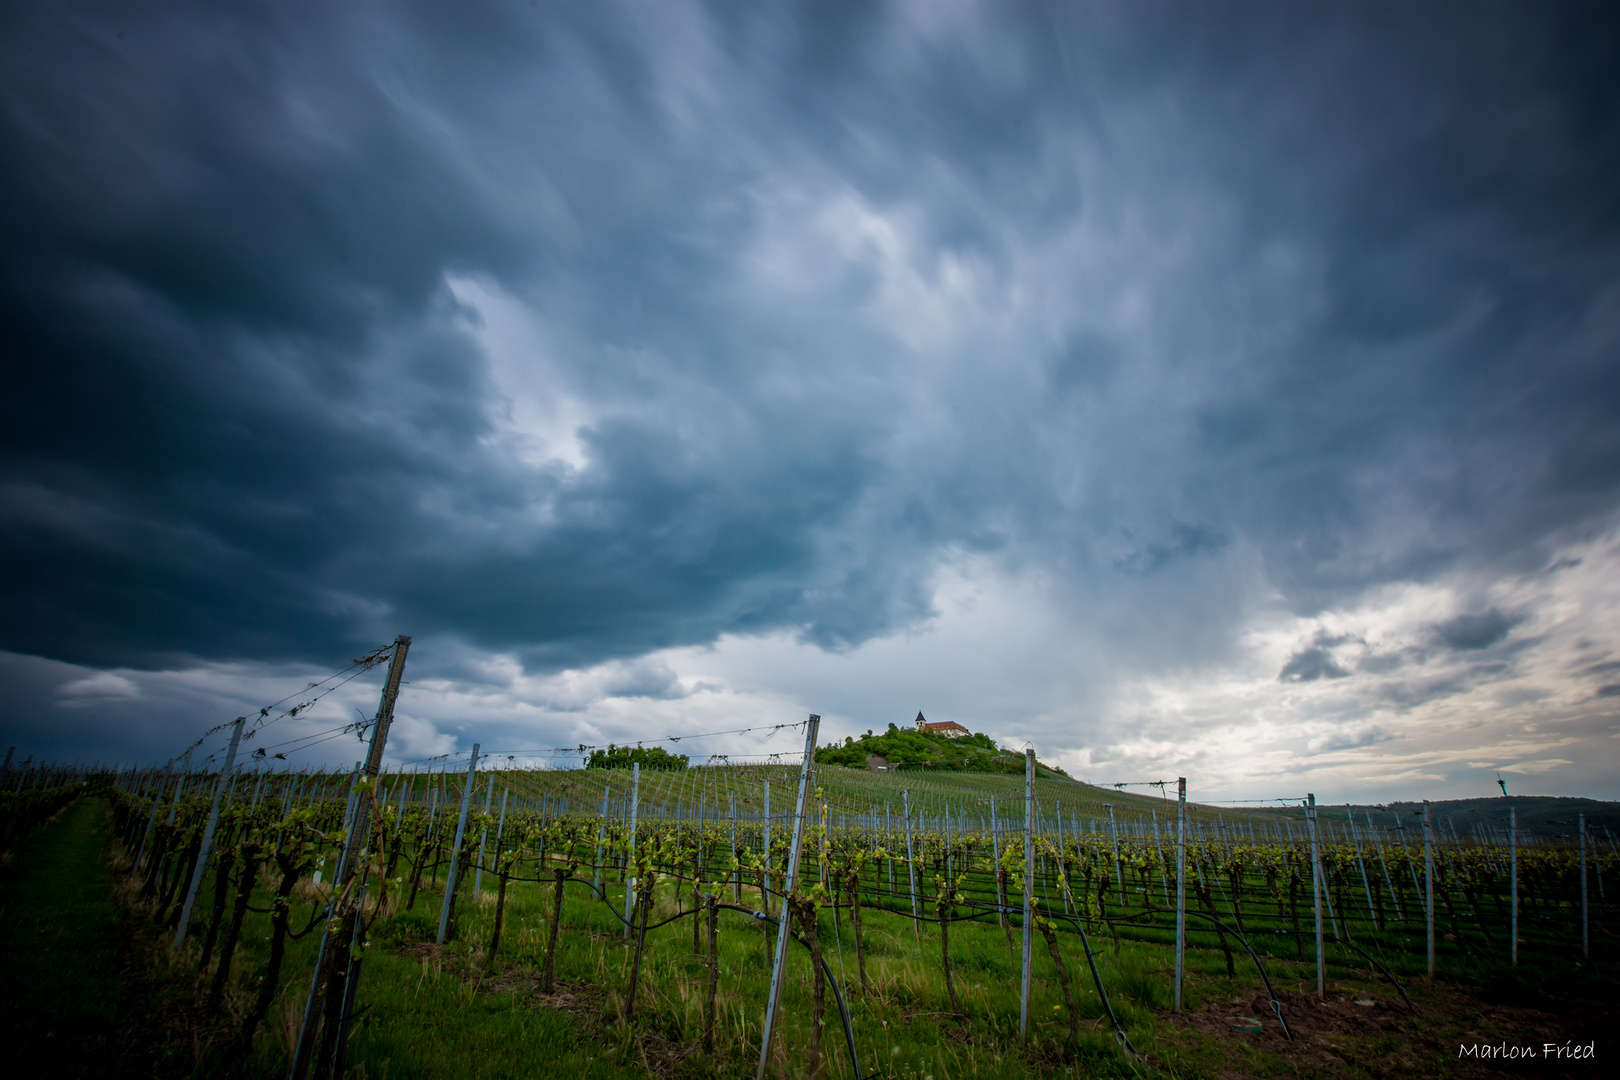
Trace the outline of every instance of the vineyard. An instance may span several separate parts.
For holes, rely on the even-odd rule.
[[[133,905],[180,945],[176,961],[192,973],[211,1040],[197,1055],[204,1070],[263,1075],[434,1075],[439,1069],[421,1013],[456,1013],[481,1055],[472,1075],[525,1071],[542,1054],[552,1075],[756,1074],[766,1022],[772,1025],[767,1075],[946,1076],[1174,1067],[1150,1036],[1156,1017],[1237,990],[1255,1034],[1291,1041],[1309,1037],[1318,955],[1326,986],[1353,981],[1385,1011],[1407,1013],[1433,959],[1442,975],[1510,962],[1515,918],[1519,958],[1577,960],[1612,941],[1616,857],[1611,837],[1464,836],[1444,823],[1226,813],[1167,800],[1118,797],[1061,780],[887,776],[777,764],[654,770],[479,770],[477,758],[460,767],[358,778],[352,773],[132,773],[94,778],[34,776],[6,798],[7,833],[26,830],[96,783],[109,802]],[[344,844],[361,818],[371,823],[346,874]],[[1177,902],[1183,908],[1185,971],[1177,976]],[[570,1014],[587,1013],[593,1039],[576,1038]],[[549,1010],[489,1007],[526,996]]]
[[[340,729],[371,733],[366,759],[347,770],[292,770],[260,750],[237,766],[248,718],[215,729],[165,768],[111,770],[5,763],[0,825],[7,850],[57,866],[47,885],[6,900],[8,1036],[28,1038],[21,1016],[52,1030],[83,1000],[110,998],[116,956],[125,1005],[79,1024],[78,1047],[97,1022],[120,1070],[168,1076],[365,1077],[548,1075],[923,1078],[1073,1075],[1454,1075],[1446,1059],[1467,1040],[1539,1032],[1571,1046],[1614,1018],[1617,847],[1607,827],[1576,820],[1533,830],[1477,817],[1465,823],[1431,812],[1317,807],[1312,796],[1279,808],[1230,810],[1187,801],[1186,780],[1095,788],[1043,769],[1026,749],[1023,772],[873,771],[815,763],[819,718],[748,729],[760,744],[803,739],[752,760],[581,746],[578,767],[525,768],[482,750],[385,770],[382,755],[402,664],[393,661],[377,720]],[[65,895],[105,872],[125,944],[92,951],[95,906]],[[49,953],[78,912],[77,971]],[[229,746],[191,767],[193,751],[228,731]]]

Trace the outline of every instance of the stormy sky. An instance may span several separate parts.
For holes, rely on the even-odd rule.
[[[24,755],[161,762],[213,724],[287,696],[403,632],[414,638],[390,761],[491,746],[507,753],[791,722],[818,711],[829,739],[927,715],[960,722],[1101,783],[1188,777],[1194,797],[1383,799],[1537,792],[1620,797],[1620,15],[1612,5],[1193,3],[642,3],[6,4],[0,10],[0,590],[0,738]],[[375,708],[375,671],[277,730],[317,733]],[[745,735],[682,745],[685,752],[755,755],[794,747]],[[351,736],[293,753],[295,765],[357,757]]]

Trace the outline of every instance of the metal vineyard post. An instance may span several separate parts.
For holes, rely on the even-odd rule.
[[[470,804],[475,771],[481,744],[474,743],[470,757],[468,773],[463,787],[457,827],[451,849],[451,859],[447,877],[436,941],[441,946],[445,943],[456,884],[460,850],[465,831],[466,820]]]
[[[1034,847],[1033,842],[1035,753],[1033,748],[1025,748],[1025,808],[1024,849],[1025,860],[1023,890],[1022,963],[1020,1001],[1020,1041],[1027,1043],[1033,943],[1032,902],[1034,871]]]
[[[1433,888],[1434,866],[1432,844],[1432,825],[1429,799],[1425,799],[1422,812],[1423,824],[1425,876],[1424,880],[1427,951],[1427,972],[1432,979],[1435,974],[1436,964],[1434,918],[1434,901]]]
[[[812,713],[807,722],[805,747],[801,767],[795,813],[792,842],[786,871],[774,961],[762,1031],[760,1055],[755,1080],[764,1080],[772,1036],[782,988],[789,937],[791,895],[796,887],[803,833],[804,820],[820,716]]]
[[[639,806],[639,763],[632,762],[632,775],[627,856],[627,872],[634,869],[634,862]],[[631,934],[632,908],[637,884],[635,876],[627,877],[625,893],[624,936],[628,942]]]
[[[1510,806],[1509,842],[1510,854],[1510,886],[1511,920],[1510,963],[1516,966],[1518,961],[1518,923],[1519,919],[1518,886],[1516,808]]]
[[[234,724],[225,762],[217,779],[211,807],[202,838],[191,881],[188,887],[172,946],[172,950],[179,950],[186,939],[189,919],[206,866],[217,826],[221,804],[227,784],[233,778],[232,770],[246,718],[239,715]]]

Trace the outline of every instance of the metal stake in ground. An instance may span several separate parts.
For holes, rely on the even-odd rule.
[[[1185,887],[1186,847],[1186,778],[1178,778],[1177,850],[1176,859],[1177,880],[1176,901],[1174,1009],[1177,1013],[1182,1011],[1185,964],[1186,921],[1186,891]]]
[[[1126,902],[1126,894],[1123,879],[1122,863],[1120,858],[1117,826],[1113,804],[1106,804],[1109,813],[1110,829],[1112,841],[1114,864],[1119,893],[1119,901],[1123,909]],[[1061,828],[1061,814],[1060,816],[1060,830]]]
[[[166,766],[162,777],[152,798],[152,807],[143,837],[142,843],[132,866],[132,870],[138,870],[141,866],[155,828],[155,821],[160,809],[160,805],[162,797],[166,791],[168,778],[173,770],[172,758]],[[9,767],[10,754],[7,759]]]
[[[1315,798],[1313,793],[1307,795],[1307,818],[1311,849],[1313,885],[1313,904],[1315,923],[1315,938],[1318,998],[1325,999],[1325,963],[1322,906],[1324,885],[1320,860]]]
[[[918,897],[917,877],[913,846],[911,820],[909,809],[909,789],[902,791],[903,801],[903,817],[905,824],[906,849],[914,932],[920,945],[920,932],[917,921],[920,915]]]
[[[1516,807],[1510,807],[1510,826],[1509,831],[1510,865],[1511,934],[1510,963],[1516,967],[1518,960],[1518,918],[1519,914],[1518,891]]]
[[[1583,959],[1590,960],[1588,924],[1587,873],[1587,859],[1586,854],[1587,842],[1584,812],[1578,815],[1579,850],[1580,854],[1580,893]]]
[[[1424,800],[1422,815],[1423,821],[1425,878],[1425,898],[1427,953],[1427,970],[1430,978],[1434,978],[1436,966],[1435,931],[1434,926],[1434,892],[1433,888],[1434,868],[1432,844],[1432,825],[1429,800]]]
[[[808,719],[795,813],[792,839],[783,891],[777,942],[763,1025],[760,1054],[755,1080],[764,1080],[785,971],[785,960],[788,949],[790,917],[790,899],[796,887],[805,813],[820,717],[812,713]]]
[[[1020,1010],[1020,1041],[1027,1044],[1032,961],[1032,906],[1034,875],[1034,848],[1033,843],[1035,751],[1031,748],[1025,748],[1025,797],[1024,848],[1025,862],[1023,888],[1023,911]]]
[[[489,814],[492,801],[494,777],[493,771],[490,776],[483,809],[485,820],[481,833],[478,861],[473,888],[473,895],[475,902],[480,894],[482,873],[487,841],[487,818]]]
[[[232,779],[232,771],[246,718],[239,715],[234,724],[226,758],[216,783],[211,809],[206,823],[193,873],[182,908],[172,948],[178,950],[186,939],[189,919],[209,856],[218,821],[222,799],[228,782]]]
[[[639,801],[639,763],[633,762],[628,840],[627,865],[632,871],[634,867]],[[632,912],[637,882],[634,876],[627,877],[625,894],[624,937],[629,941],[631,934]]]
[[[1352,806],[1346,803],[1348,835],[1353,848],[1360,873],[1369,910],[1369,920],[1375,928],[1379,925],[1374,906],[1373,891],[1370,886],[1368,876],[1355,830]],[[1344,922],[1348,927],[1348,913],[1344,913]]]
[[[594,890],[601,896],[603,861],[603,845],[605,837],[609,799],[610,782],[605,782],[600,813],[600,819],[596,843]]]
[[[450,912],[455,892],[461,845],[464,837],[466,821],[469,809],[480,744],[475,743],[470,756],[469,767],[462,794],[457,827],[454,839],[436,940],[441,946],[445,943]]]

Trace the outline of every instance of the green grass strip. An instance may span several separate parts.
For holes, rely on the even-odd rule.
[[[109,1075],[106,1066],[116,1058],[116,1022],[120,988],[118,955],[122,936],[122,911],[111,896],[112,880],[108,863],[107,804],[102,798],[81,798],[64,809],[61,814],[18,845],[0,873],[0,1040],[14,1060],[31,1061],[51,1076]]]

